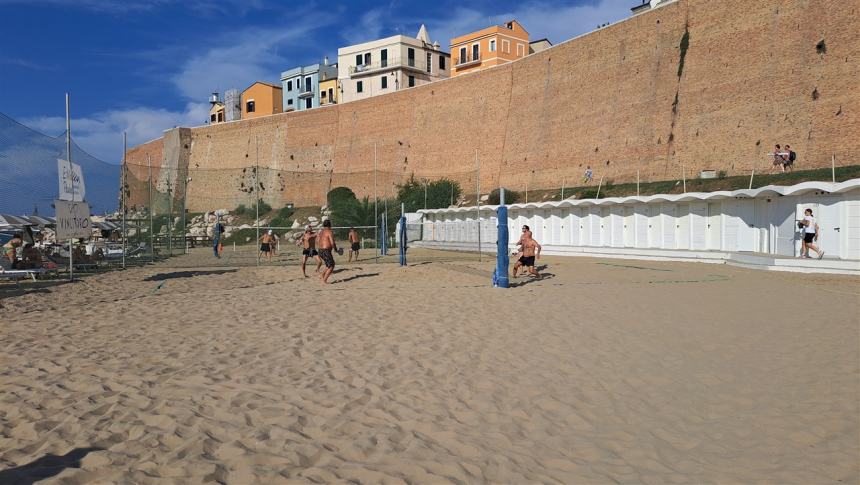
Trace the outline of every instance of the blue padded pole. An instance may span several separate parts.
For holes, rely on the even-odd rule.
[[[504,202],[504,188],[500,188],[500,204],[497,210],[497,219],[498,223],[497,228],[498,232],[497,237],[497,265],[493,277],[493,286],[501,288],[509,288],[509,262],[508,245],[509,237],[507,208]]]

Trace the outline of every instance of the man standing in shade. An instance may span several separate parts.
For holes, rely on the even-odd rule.
[[[319,255],[326,267],[321,276],[321,280],[324,284],[328,284],[328,279],[332,273],[335,267],[335,262],[332,252],[338,250],[331,226],[331,219],[326,219],[323,223],[323,229],[317,234],[317,243]]]

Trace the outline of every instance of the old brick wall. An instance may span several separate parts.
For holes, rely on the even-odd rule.
[[[191,129],[189,207],[198,211],[253,201],[253,167],[260,165],[260,195],[273,205],[323,203],[328,188],[347,184],[361,196],[376,193],[392,194],[394,184],[411,174],[430,177],[449,176],[473,191],[477,149],[483,193],[500,184],[517,190],[575,185],[589,164],[596,176],[619,182],[635,180],[638,171],[643,181],[693,177],[702,169],[724,170],[734,175],[769,169],[766,154],[775,143],[790,143],[799,155],[799,168],[828,167],[833,154],[841,165],[858,163],[860,91],[858,3],[833,0],[680,0],[507,65],[371,99],[317,109]],[[689,40],[680,76],[681,42],[686,30]],[[157,150],[155,141],[139,151]],[[386,171],[374,178],[373,167]],[[826,53],[815,47],[823,39]]]

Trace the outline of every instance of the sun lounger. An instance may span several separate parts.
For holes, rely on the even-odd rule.
[[[6,270],[0,269],[0,279],[6,279],[15,280],[16,282],[29,277],[35,282],[38,274],[39,275],[56,272],[56,270],[51,270],[43,268],[36,268],[32,269]]]

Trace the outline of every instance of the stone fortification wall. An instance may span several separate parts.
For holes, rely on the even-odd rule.
[[[834,0],[680,0],[504,66],[366,100],[313,110],[191,129],[188,167],[191,178],[188,207],[197,211],[253,201],[255,166],[259,165],[260,195],[271,203],[322,204],[328,188],[346,184],[362,195],[391,193],[391,186],[410,174],[429,177],[449,176],[474,189],[476,149],[480,162],[480,182],[485,192],[500,185],[519,190],[575,185],[589,164],[597,177],[622,182],[635,180],[638,171],[643,182],[694,176],[702,169],[725,170],[729,175],[769,169],[766,157],[774,143],[790,143],[799,154],[799,168],[828,167],[834,154],[840,165],[857,163],[860,94],[860,33],[856,3]]]

